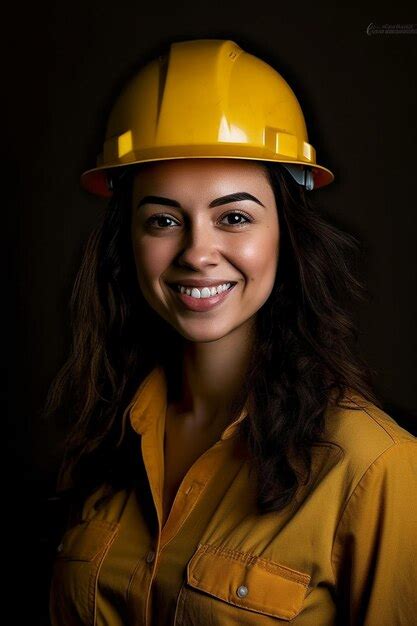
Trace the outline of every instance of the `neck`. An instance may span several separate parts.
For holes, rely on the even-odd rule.
[[[215,341],[209,342],[195,342],[185,341],[179,354],[172,364],[173,381],[175,401],[181,412],[186,413],[197,424],[221,423],[227,419],[234,402],[241,393],[253,347],[253,328],[251,324],[241,326],[225,336]]]

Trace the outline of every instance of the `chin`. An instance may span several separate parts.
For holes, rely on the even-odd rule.
[[[204,343],[213,342],[221,339],[233,331],[233,328],[227,329],[214,328],[208,321],[203,321],[199,322],[199,328],[194,328],[196,329],[174,326],[173,328],[185,339],[194,343]]]

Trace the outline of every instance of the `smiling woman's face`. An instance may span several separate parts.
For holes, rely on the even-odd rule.
[[[267,300],[273,288],[279,257],[279,224],[275,198],[264,168],[255,162],[233,159],[180,159],[150,163],[138,170],[133,184],[131,232],[134,255],[139,285],[145,299],[153,309],[185,338],[194,342],[205,342],[217,340],[240,328],[251,327],[257,312]],[[215,286],[231,283],[231,288],[213,296]],[[193,290],[190,296],[181,292],[180,285]],[[237,194],[246,199],[225,198],[232,194]]]

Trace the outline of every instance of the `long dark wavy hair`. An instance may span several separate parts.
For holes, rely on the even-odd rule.
[[[344,406],[344,398],[352,392],[382,408],[374,392],[374,373],[360,354],[352,304],[367,299],[367,290],[354,268],[360,247],[359,241],[330,222],[314,204],[310,193],[297,184],[281,164],[262,162],[279,206],[280,240],[279,261],[274,287],[268,299],[256,314],[256,338],[241,397],[235,399],[232,421],[238,415],[249,394],[252,409],[239,426],[238,434],[246,444],[257,479],[257,501],[259,514],[281,510],[292,500],[300,484],[305,484],[310,479],[312,446],[324,441],[325,412],[329,404]],[[103,483],[119,488],[127,486],[137,474],[140,449],[138,438],[127,418],[133,396],[138,386],[155,365],[170,367],[170,355],[177,352],[183,338],[150,308],[142,295],[138,284],[130,235],[132,188],[135,173],[141,165],[112,170],[113,194],[102,219],[88,239],[70,300],[72,341],[69,357],[52,382],[47,395],[43,411],[44,417],[63,420],[68,435],[62,445],[63,458],[57,481],[57,492],[69,490],[81,501]],[[300,474],[293,462],[297,458],[305,469]]]

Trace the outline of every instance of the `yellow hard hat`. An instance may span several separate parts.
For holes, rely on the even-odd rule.
[[[83,188],[102,197],[111,197],[112,189],[108,176],[111,169],[140,163],[172,159],[195,158],[233,158],[283,163],[298,183],[309,189],[325,186],[335,179],[330,170],[316,163],[316,151],[308,141],[305,121],[299,102],[289,85],[277,71],[264,61],[245,51],[232,40],[199,39],[172,43],[167,55],[162,55],[143,66],[125,86],[115,103],[109,116],[103,149],[97,159],[97,166],[82,173],[80,182]]]

